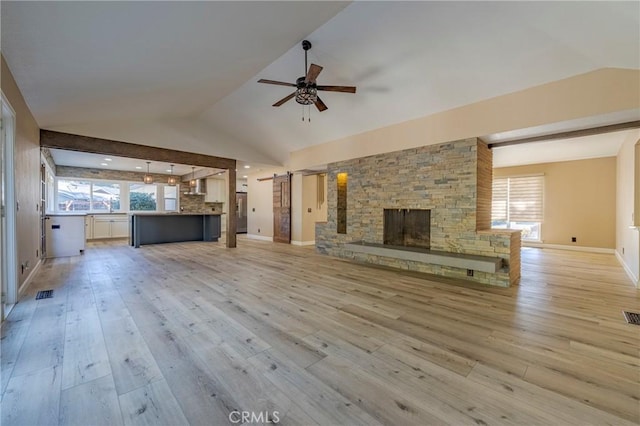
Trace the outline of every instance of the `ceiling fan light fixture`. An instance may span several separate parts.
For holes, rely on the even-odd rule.
[[[152,184],[153,182],[153,178],[150,174],[149,169],[150,161],[147,161],[147,172],[144,176],[143,178],[143,182],[146,184]]]
[[[304,105],[309,105],[314,104],[317,100],[317,89],[314,87],[301,87],[296,90],[296,94],[295,99],[297,103]]]
[[[308,51],[312,46],[308,40],[303,40],[302,45],[305,55],[305,75],[297,79],[295,83],[284,82],[280,81],[263,79],[258,80],[258,83],[269,84],[296,88],[294,92],[274,103],[272,107],[279,107],[290,100],[295,99],[297,103],[306,106],[314,104],[320,113],[329,109],[318,96],[317,92],[321,91],[349,93],[356,94],[356,87],[352,86],[317,85],[316,80],[323,68],[323,67],[316,64],[311,64],[308,68],[307,55]]]

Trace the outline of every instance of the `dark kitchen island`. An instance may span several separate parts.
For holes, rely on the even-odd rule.
[[[221,219],[220,214],[167,214],[137,213],[131,214],[130,227],[130,244],[138,249],[141,245],[193,241],[218,241],[221,234]]]

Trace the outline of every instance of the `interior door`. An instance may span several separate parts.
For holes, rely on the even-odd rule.
[[[47,177],[46,168],[44,164],[41,164],[40,174],[41,178],[41,194],[40,207],[41,231],[40,258],[42,259],[46,258],[46,199],[47,189],[46,185]]]
[[[274,176],[273,183],[273,201],[274,223],[274,242],[290,243],[291,237],[291,174],[287,173],[286,175]]]

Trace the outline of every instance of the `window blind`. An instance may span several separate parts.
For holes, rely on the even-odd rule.
[[[543,222],[543,193],[544,177],[540,175],[530,176],[499,178],[494,179],[493,184],[492,211],[492,221],[501,220],[511,222]]]

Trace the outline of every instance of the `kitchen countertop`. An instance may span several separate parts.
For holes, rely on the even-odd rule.
[[[135,216],[135,215],[146,216],[219,216],[223,213],[212,213],[214,212],[208,213],[169,213],[147,212],[149,213],[141,212],[132,212],[128,215]]]

